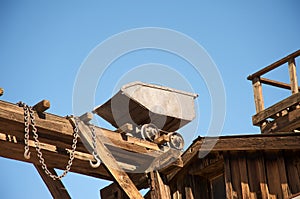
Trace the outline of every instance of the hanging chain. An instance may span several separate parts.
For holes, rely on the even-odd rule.
[[[35,117],[33,109],[27,105],[21,102],[20,101],[19,106],[23,106],[24,112],[25,132],[25,151],[24,156],[25,158],[29,159],[30,158],[29,148],[29,118],[30,116],[30,124],[32,128],[33,135],[35,147],[36,149],[40,164],[42,165],[42,168],[46,174],[54,180],[60,179],[64,177],[70,170],[74,159],[74,155],[76,148],[78,136],[78,126],[76,120],[75,122],[75,126],[73,136],[72,151],[71,149],[70,154],[68,162],[66,168],[60,176],[51,173],[48,168],[43,157],[43,155],[40,147],[40,143],[38,139],[38,135],[36,126],[35,121]],[[26,154],[29,158],[26,157],[25,154]],[[28,118],[28,114],[29,112],[29,117]]]
[[[23,107],[24,113],[24,126],[25,124],[24,132],[25,130],[24,139],[24,145],[25,143],[24,152],[24,158],[26,159],[30,159],[29,142],[29,109],[28,105],[24,104],[26,103],[20,102],[17,104],[21,107]]]
[[[93,163],[90,159],[90,163],[91,167],[96,168],[100,166],[101,162],[99,158],[98,157],[97,149],[96,138],[95,128],[94,125],[91,125],[90,127],[92,134],[92,140],[93,150],[92,154],[94,158],[96,161],[96,163]]]

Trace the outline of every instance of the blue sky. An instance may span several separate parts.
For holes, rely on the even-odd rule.
[[[51,108],[49,112],[64,116],[72,113],[72,103],[74,83],[81,65],[95,47],[115,34],[132,29],[147,27],[156,27],[174,30],[190,37],[205,49],[216,65],[222,78],[226,94],[226,114],[224,126],[221,135],[258,133],[259,129],[252,126],[251,117],[255,112],[251,83],[245,79],[250,74],[294,51],[299,49],[300,39],[299,12],[300,4],[297,0],[279,1],[192,1],[187,2],[161,1],[126,1],[121,2],[113,1],[108,2],[92,1],[85,2],[81,1],[0,1],[0,62],[1,72],[0,87],[5,88],[5,93],[0,99],[15,103],[21,100],[32,105],[44,98],[51,101]],[[127,78],[131,80],[151,81],[153,75],[153,82],[158,83],[161,77],[152,67],[154,74],[134,73],[138,66],[153,63],[169,66],[168,70],[174,72],[174,76],[170,75],[161,83],[176,88],[182,89],[182,84],[176,83],[177,78],[175,73],[179,73],[191,86],[193,91],[199,94],[197,120],[198,128],[188,136],[187,141],[199,135],[206,136],[212,113],[210,95],[204,80],[201,76],[195,76],[191,66],[179,57],[171,53],[155,50],[142,50],[124,55],[112,63],[110,67],[99,83],[95,98],[95,105],[101,104],[111,96],[118,87],[118,82],[126,82]],[[7,159],[0,158],[1,198],[52,198],[32,165]],[[107,182],[77,174],[70,174],[63,181],[73,198],[99,198],[99,189],[104,186]],[[265,101],[268,106],[290,94],[288,91],[264,87]],[[273,72],[269,77],[277,80],[288,81],[287,69],[284,67]],[[110,128],[107,123],[99,121],[101,125]],[[120,48],[125,44],[120,43]]]

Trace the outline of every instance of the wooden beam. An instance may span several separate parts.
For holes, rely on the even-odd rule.
[[[292,94],[298,93],[299,89],[298,91],[298,83],[297,79],[296,68],[295,60],[296,59],[292,58],[288,61],[288,66],[290,79],[291,87]]]
[[[219,137],[213,148],[209,152],[220,151],[244,151],[267,150],[300,150],[300,133],[290,133],[288,134],[263,134],[266,136],[258,135],[236,136],[229,136]],[[204,143],[204,139],[201,139],[194,144],[194,148],[200,148],[203,143]],[[206,140],[207,143],[212,142],[212,140]],[[200,150],[205,150],[204,148]]]
[[[268,108],[263,111],[259,112],[255,115],[252,117],[252,121],[253,125],[260,125],[260,123],[267,119],[282,111],[283,110],[295,105],[300,102],[300,93],[295,93],[295,94],[275,104]]]
[[[33,106],[33,109],[38,112],[42,112],[41,113],[49,109],[50,107],[50,101],[46,100],[43,100],[37,103],[37,104]]]
[[[150,196],[151,194],[151,199],[171,199],[170,191],[169,190],[163,181],[158,171],[153,171],[151,172],[150,173],[151,185]]]
[[[113,183],[109,185],[100,190],[100,194],[101,198],[106,199],[129,199],[122,189],[120,189],[120,187],[115,183]]]
[[[300,128],[300,109],[296,109],[294,110],[289,112],[285,115],[277,118],[270,122],[269,122],[261,128],[261,132],[264,133],[284,132],[292,132],[297,129]]]
[[[295,58],[300,55],[300,50],[298,50],[289,55],[283,58],[260,70],[251,75],[250,74],[247,78],[248,80],[252,80],[257,77],[259,77],[268,72],[276,68],[289,61],[290,59]]]
[[[40,141],[46,143],[54,145],[60,148],[68,148],[72,142],[73,136],[73,127],[70,122],[67,118],[55,115],[49,113],[45,113],[45,119],[36,116],[36,126],[38,130]],[[24,138],[24,115],[23,108],[11,103],[0,100],[0,132],[9,132],[9,134],[20,138]],[[158,145],[145,140],[133,137],[128,137],[125,139],[119,134],[113,131],[97,127],[94,128],[101,129],[105,137],[109,138],[110,142],[107,143],[122,149],[134,152],[161,151]],[[80,140],[79,141],[77,147],[77,151],[88,152],[84,146]]]
[[[256,110],[256,113],[258,113],[264,110],[264,103],[262,91],[262,86],[259,78],[257,77],[255,78],[254,78],[252,82],[253,88],[254,98]]]
[[[53,197],[54,198],[60,198],[67,199],[71,199],[70,194],[69,196],[68,192],[64,186],[61,180],[55,180],[55,181],[46,174],[42,168],[41,165],[35,164],[34,165],[44,182],[48,188],[48,189]],[[54,169],[52,168],[48,168],[51,173],[57,175]]]
[[[77,123],[79,130],[79,134],[81,138],[82,141],[88,145],[92,150],[96,150],[97,153],[102,162],[112,176],[127,195],[129,198],[134,199],[140,199],[144,198],[142,196],[132,181],[127,174],[119,165],[114,157],[104,144],[103,141],[107,139],[104,135],[101,130],[97,132],[96,143],[97,145],[95,149],[93,149],[92,136],[90,128],[81,121],[77,121]],[[75,125],[75,121],[73,118],[72,120]]]
[[[261,83],[273,86],[280,88],[291,90],[291,84],[289,84],[282,82],[268,79],[266,78],[262,78],[261,76],[260,81]],[[298,85],[298,91],[300,90]]]

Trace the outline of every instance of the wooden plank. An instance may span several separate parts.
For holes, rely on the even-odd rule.
[[[282,191],[281,188],[280,176],[278,168],[277,159],[277,153],[275,152],[268,152],[266,153],[265,154],[265,163],[266,169],[267,179],[269,190],[269,194],[272,195],[276,196],[277,199],[282,199],[283,197]]]
[[[261,130],[262,133],[266,133],[283,132],[292,132],[297,129],[300,128],[300,109],[298,108],[296,109],[291,111],[286,114],[286,115],[276,118],[274,121],[270,122],[264,126]]]
[[[283,153],[281,152],[279,152],[277,156],[277,162],[279,174],[281,187],[283,198],[288,198],[291,194],[289,187],[287,178],[287,174],[284,160]]]
[[[111,153],[104,144],[103,141],[107,139],[102,132],[103,131],[98,131],[97,134],[96,140],[97,145],[96,149],[95,149],[99,157],[104,165],[112,176],[127,195],[129,198],[134,199],[141,199],[143,198],[137,188],[129,177],[126,172],[124,172],[115,159]],[[83,142],[90,146],[88,147],[93,149],[92,136],[90,128],[80,121],[77,121],[77,126],[78,124],[80,138],[81,138]],[[75,125],[75,121],[73,118],[72,120]]]
[[[17,138],[16,142],[12,141],[7,141],[7,135],[0,132],[0,156],[12,159],[31,163],[36,164],[40,164],[37,158],[36,150],[35,150],[33,141],[28,142],[30,146],[31,158],[28,160],[23,157],[24,152],[24,140]],[[89,154],[76,151],[74,155],[74,160],[70,171],[93,177],[101,178],[109,180],[113,180],[103,166],[101,166],[96,170],[92,170],[88,162],[93,157]],[[49,168],[56,168],[64,170],[66,165],[69,158],[69,155],[67,151],[63,149],[59,149],[52,145],[41,143],[40,144],[46,163]]]
[[[47,175],[42,168],[41,165],[35,164],[34,165],[44,182],[48,188],[48,189],[53,197],[54,198],[60,198],[67,199],[71,199],[71,198],[63,184],[61,180],[54,180]],[[57,174],[53,168],[48,168],[48,169],[52,174],[57,175]]]
[[[239,153],[239,157],[238,161],[239,167],[239,171],[241,180],[241,184],[242,196],[244,199],[249,199],[250,197],[250,191],[248,179],[247,165],[245,155],[245,153],[241,152],[243,153]]]
[[[118,185],[115,183],[113,183],[105,187],[100,190],[100,194],[101,198],[106,199],[129,199],[122,189],[120,189]]]
[[[167,184],[166,186],[162,179],[158,171],[152,171],[151,173],[150,171],[151,189],[151,193],[150,191],[151,197],[153,199],[171,199],[170,191],[169,190],[167,187],[169,186]]]
[[[294,52],[283,58],[260,70],[247,77],[248,80],[252,80],[256,77],[259,77],[272,70],[276,68],[289,61],[290,59],[295,58],[300,55],[300,50],[298,50]]]
[[[228,152],[224,152],[223,154],[224,160],[224,175],[225,179],[226,193],[226,198],[229,199],[237,199],[237,196],[234,197],[232,185],[231,174],[230,166],[230,162]]]
[[[40,141],[46,143],[54,145],[60,148],[68,148],[72,142],[73,136],[73,127],[70,122],[66,117],[61,117],[53,114],[45,113],[45,119],[41,118],[40,119],[36,113],[36,126],[38,130]],[[15,104],[10,103],[6,102],[0,100],[0,132],[9,132],[9,134],[22,138],[24,137],[24,120],[23,109]],[[132,137],[128,137],[125,139],[119,134],[109,130],[97,127],[95,129],[101,129],[103,133],[111,142],[107,143],[129,151],[138,152],[145,152],[150,150],[161,151],[157,144],[149,142],[148,141]],[[87,152],[87,151],[80,140],[78,142],[77,149],[78,151]]]
[[[260,190],[262,198],[263,199],[269,199],[269,191],[267,183],[266,175],[265,171],[265,167],[264,158],[262,154],[256,158],[255,162],[257,170],[257,175],[260,185]]]
[[[272,80],[266,78],[260,77],[260,81],[261,83],[273,86],[280,88],[291,90],[291,84],[288,84],[283,82]],[[298,89],[299,91],[299,87],[298,85]]]
[[[295,194],[300,192],[300,174],[296,166],[295,161],[299,155],[299,151],[294,153],[288,152],[284,153],[286,169],[287,171],[288,183],[290,186],[290,190],[292,194]]]
[[[298,84],[296,70],[295,60],[296,59],[292,58],[288,61],[288,66],[290,79],[291,87],[292,94],[298,93],[299,89],[298,91]]]
[[[290,107],[300,102],[300,93],[295,93],[295,94],[277,103],[266,109],[265,110],[258,113],[252,117],[252,121],[253,125],[260,125],[261,122],[273,116],[281,111]]]
[[[236,153],[230,153],[230,164],[231,176],[233,188],[233,195],[235,195],[240,199],[242,198],[242,192],[241,181],[240,172],[239,163],[239,159]]]
[[[254,78],[252,82],[254,97],[255,105],[256,109],[256,113],[258,113],[264,110],[264,103],[262,91],[262,87],[259,77],[255,77],[257,78]]]
[[[43,100],[39,102],[33,106],[33,109],[38,112],[43,112],[50,108],[50,101],[46,100]]]
[[[268,150],[285,150],[283,149],[291,150],[295,150],[300,149],[300,133],[288,133],[284,134],[266,134],[262,135],[260,134],[256,135],[238,136],[227,136],[219,137],[217,142],[215,144],[214,148],[210,150],[210,152],[225,151],[245,151]],[[195,142],[192,146],[193,149],[200,148],[204,141],[205,140],[201,139]],[[206,139],[205,143],[209,144],[210,140]],[[184,158],[184,155],[181,157]],[[203,150],[205,149],[200,149]]]
[[[257,151],[253,151],[251,152],[247,152],[247,165],[248,179],[250,191],[250,197],[251,199],[262,198],[260,188],[260,183],[264,183],[266,182],[261,182],[259,181],[257,164],[256,162],[258,157],[260,153],[257,152]]]

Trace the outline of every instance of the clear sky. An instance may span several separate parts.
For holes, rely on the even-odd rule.
[[[215,64],[223,81],[226,97],[225,105],[226,113],[222,135],[235,134],[249,134],[258,133],[259,129],[252,126],[251,117],[255,112],[251,83],[245,79],[250,74],[300,48],[300,25],[299,1],[293,0],[277,1],[190,1],[186,2],[164,1],[107,1],[8,1],[2,0],[0,4],[0,64],[1,70],[0,87],[5,88],[5,93],[0,99],[15,103],[21,100],[32,105],[44,98],[50,100],[51,106],[49,112],[63,116],[72,114],[73,90],[81,66],[94,48],[112,36],[125,31],[138,28],[155,27],[176,31],[187,36],[195,41],[205,49]],[[212,102],[207,77],[196,76],[192,65],[173,53],[152,49],[145,49],[125,54],[114,61],[99,82],[95,96],[95,105],[99,105],[109,98],[123,83],[136,80],[156,83],[200,94],[197,100],[197,117],[194,123],[187,127],[185,137],[188,146],[194,137],[207,135],[213,112]],[[32,165],[7,159],[0,158],[0,198],[51,198],[50,194]],[[73,198],[99,198],[99,190],[109,182],[71,173],[62,180]],[[289,92],[265,87],[266,105],[270,105],[288,95]],[[269,75],[274,79],[288,81],[287,71],[285,66]],[[119,42],[120,49],[134,41]],[[111,128],[106,122],[99,121],[101,126]],[[173,44],[178,46],[179,41],[173,40]]]

